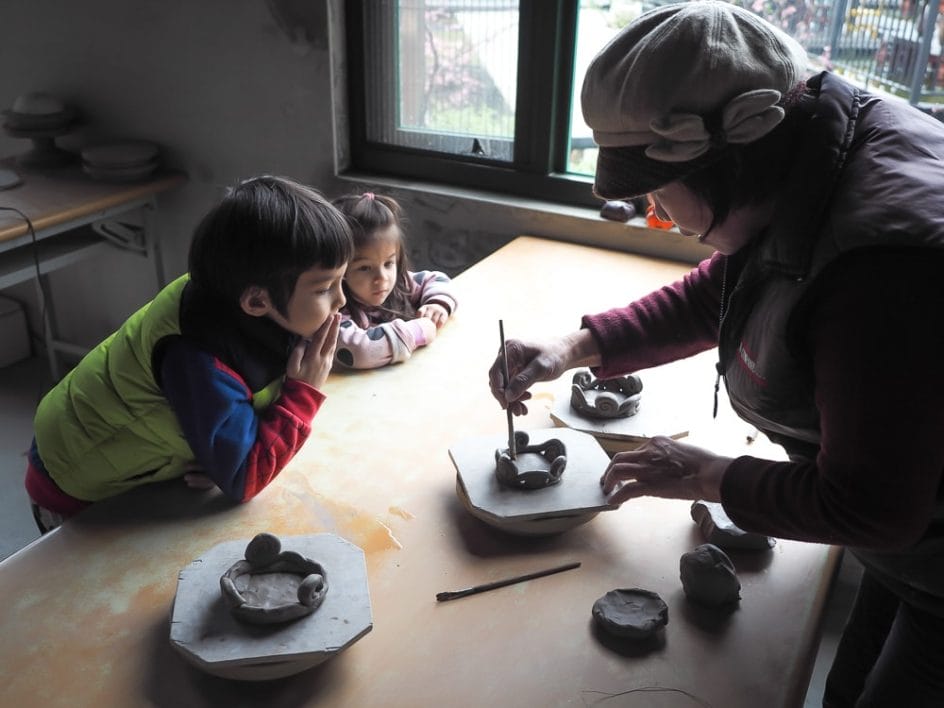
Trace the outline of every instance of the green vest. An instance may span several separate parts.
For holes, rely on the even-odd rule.
[[[165,337],[180,334],[179,312],[182,294],[190,276],[184,275],[168,285],[153,300],[131,316],[119,329],[86,355],[40,402],[34,421],[34,431],[39,455],[52,480],[67,494],[86,501],[101,500],[140,485],[179,477],[192,468],[195,460],[174,413],[156,382],[152,366],[152,354],[157,343]],[[253,406],[258,410],[270,404],[278,394],[282,383],[279,379],[253,397]]]

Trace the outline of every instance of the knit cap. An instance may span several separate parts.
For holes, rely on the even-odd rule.
[[[605,199],[622,199],[642,195],[703,168],[722,156],[731,144],[748,144],[771,132],[782,120],[785,112],[778,104],[782,96],[811,74],[805,50],[791,37],[753,13],[720,0],[702,0],[659,7],[643,14],[627,26],[597,54],[590,64],[583,83],[581,98],[584,118],[600,148],[594,190]]]

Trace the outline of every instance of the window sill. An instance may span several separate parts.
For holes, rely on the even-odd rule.
[[[521,234],[525,234],[695,264],[711,255],[712,250],[689,237],[684,236],[676,229],[666,230],[649,228],[641,216],[624,223],[603,219],[597,210],[497,193],[448,186],[440,184],[349,171],[336,176],[344,183],[350,183],[353,189],[384,189],[398,200],[413,224],[418,223],[417,211],[428,210],[433,212],[442,229],[476,229],[507,240]]]

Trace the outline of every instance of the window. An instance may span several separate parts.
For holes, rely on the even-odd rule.
[[[571,139],[572,116],[579,113],[579,102],[573,102],[575,85],[577,29],[581,3],[574,0],[357,0],[347,3],[349,53],[352,163],[355,169],[557,201],[598,206],[600,201],[591,195],[593,160],[583,156],[592,146],[588,130]]]
[[[646,10],[673,0],[348,0],[347,9],[352,165],[354,169],[567,203],[600,206],[590,191],[597,153],[590,132],[581,119],[579,93],[588,61],[625,25]],[[823,0],[798,5],[794,0],[733,0],[736,4],[752,9],[797,38],[809,51],[812,62],[844,74],[850,81],[910,98],[911,102],[944,100],[939,87],[944,80],[935,25],[941,0],[881,4],[873,10],[871,0],[854,3]],[[910,47],[911,54],[891,51]]]

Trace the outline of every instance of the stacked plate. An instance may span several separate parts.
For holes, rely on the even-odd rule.
[[[82,164],[84,172],[94,178],[108,181],[123,182],[141,180],[152,174],[159,166],[159,148],[156,144],[145,141],[125,141],[86,147],[81,150]]]
[[[19,137],[30,137],[34,135],[57,135],[65,133],[71,128],[76,116],[76,111],[54,96],[40,92],[32,92],[18,96],[11,109],[3,111],[5,118],[4,128],[12,135]]]

